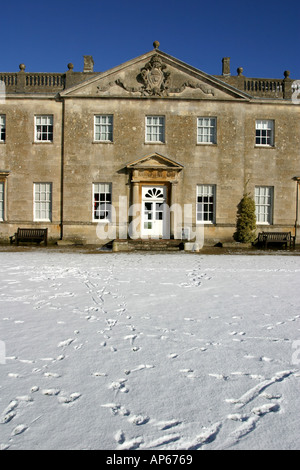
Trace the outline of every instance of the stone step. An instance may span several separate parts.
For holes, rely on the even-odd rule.
[[[139,239],[135,240],[131,239],[124,240],[114,240],[112,244],[113,251],[179,251],[183,249],[184,245],[182,240],[166,239]]]

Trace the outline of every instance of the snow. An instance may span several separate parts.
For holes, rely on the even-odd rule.
[[[300,449],[299,353],[300,325],[299,303],[300,257],[293,253],[265,254],[261,256],[245,254],[212,255],[180,253],[106,253],[66,252],[40,248],[28,251],[0,252],[0,381],[0,448],[13,450],[74,449],[131,450]]]

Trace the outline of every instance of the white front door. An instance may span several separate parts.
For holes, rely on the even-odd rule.
[[[166,232],[166,218],[167,214],[166,209],[166,186],[142,186],[142,228],[141,232],[142,238],[163,238]]]

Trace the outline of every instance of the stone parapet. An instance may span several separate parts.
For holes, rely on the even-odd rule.
[[[84,56],[84,67],[83,72],[75,72],[72,62],[68,64],[68,71],[64,73],[41,73],[25,72],[26,68],[24,64],[20,64],[18,73],[8,73],[0,72],[0,82],[4,83],[7,93],[57,93],[72,87],[102,73],[93,71],[94,62],[92,56]],[[293,91],[293,81],[290,77],[290,72],[285,70],[283,79],[267,78],[251,78],[243,75],[243,68],[239,67],[235,76],[230,74],[230,58],[227,57],[222,59],[222,75],[214,75],[212,76],[253,97],[273,99],[291,99]]]

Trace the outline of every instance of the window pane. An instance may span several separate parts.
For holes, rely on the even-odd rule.
[[[256,215],[257,223],[270,224],[272,223],[272,216],[273,194],[273,187],[255,187],[255,195]]]
[[[215,202],[215,185],[198,185],[197,188],[197,206],[196,204],[197,220],[199,222],[214,222]]]
[[[4,219],[4,183],[2,182],[0,182],[0,221],[3,221]]]
[[[4,142],[6,137],[6,119],[5,115],[0,115],[0,141]]]
[[[256,140],[255,138],[256,145],[271,146],[275,145],[274,144],[274,121],[270,120],[257,120],[256,123]]]
[[[94,126],[94,137],[95,141],[107,141],[112,142],[113,140],[113,116],[111,115],[97,115],[96,117],[95,115]]]
[[[94,199],[93,220],[104,220],[111,221],[111,183],[94,183]]]
[[[35,220],[51,221],[52,215],[52,183],[34,183],[34,214]]]
[[[35,121],[35,140],[37,141],[52,142],[53,140],[53,116],[36,116]]]
[[[165,120],[164,116],[147,116],[146,119],[146,141],[149,142],[160,142],[164,143]]]
[[[215,144],[216,142],[216,118],[203,117],[199,117],[197,123],[197,142],[200,143],[206,143]]]

